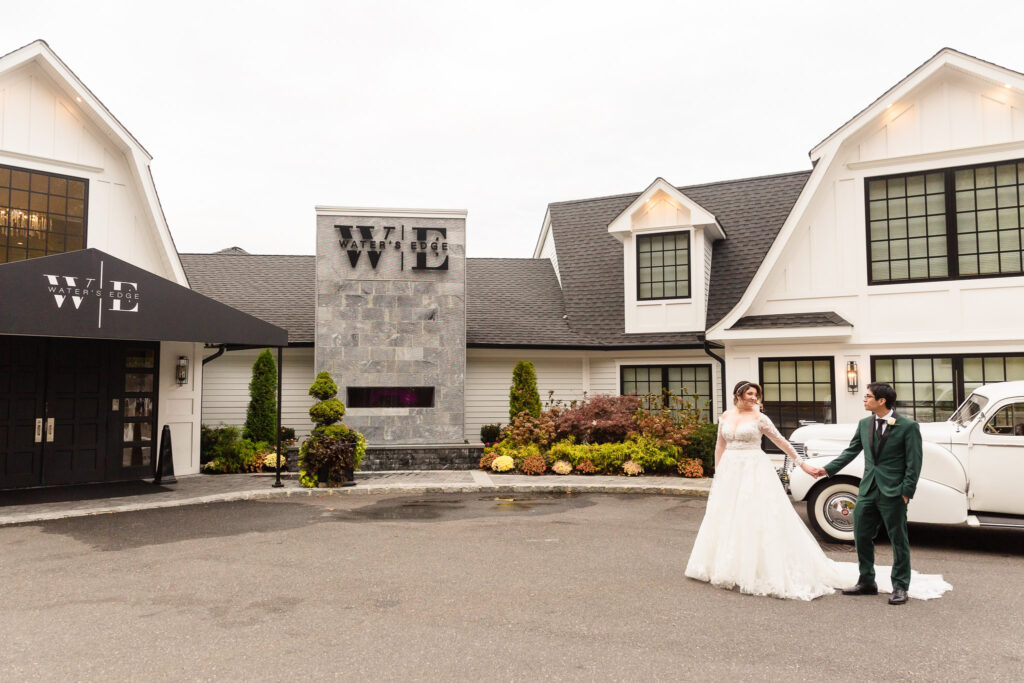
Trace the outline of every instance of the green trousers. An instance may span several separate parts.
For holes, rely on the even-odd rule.
[[[859,496],[854,511],[854,535],[859,564],[860,583],[875,583],[875,554],[874,541],[883,523],[891,541],[893,553],[893,563],[891,575],[893,588],[908,590],[911,576],[910,549],[907,531],[907,506],[900,497],[893,498],[881,495],[877,487],[873,485],[866,495]]]

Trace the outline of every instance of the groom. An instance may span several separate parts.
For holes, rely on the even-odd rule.
[[[905,605],[911,574],[909,544],[907,530],[907,506],[915,492],[922,466],[922,439],[918,423],[906,417],[895,414],[892,408],[896,400],[895,390],[888,384],[876,382],[868,384],[863,404],[872,415],[861,420],[848,448],[815,474],[834,476],[863,450],[865,458],[864,474],[859,487],[858,499],[854,511],[854,534],[859,563],[859,579],[856,585],[841,592],[846,595],[877,595],[874,564],[874,539],[882,523],[891,541],[894,557],[891,576],[893,589],[889,605]]]

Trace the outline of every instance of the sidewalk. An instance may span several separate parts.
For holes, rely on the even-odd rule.
[[[186,475],[178,478],[178,483],[167,486],[157,486],[144,482],[21,490],[0,492],[0,526],[91,515],[154,509],[199,504],[283,497],[340,495],[475,493],[510,495],[537,493],[634,493],[641,494],[707,496],[712,479],[690,479],[667,476],[643,476],[639,477],[554,475],[537,476],[493,474],[481,470],[356,472],[356,487],[303,489],[295,478],[282,478],[283,488],[272,488],[275,476],[247,474],[227,475]]]

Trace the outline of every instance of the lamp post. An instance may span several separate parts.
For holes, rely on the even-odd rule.
[[[284,487],[281,478],[281,422],[282,400],[282,346],[277,347],[277,399],[276,422],[276,475],[275,482],[272,487],[277,488]]]

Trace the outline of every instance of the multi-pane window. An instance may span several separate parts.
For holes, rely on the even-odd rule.
[[[1024,194],[1024,162],[961,169],[954,172],[958,261],[960,276],[1003,274],[1018,274],[1022,272],[1022,226],[1024,222],[1024,210],[1022,206]]]
[[[834,385],[833,362],[831,358],[760,359],[760,381],[763,392],[763,412],[771,419],[782,434],[787,438],[804,421],[834,423]],[[765,440],[764,447],[777,452],[777,447]]]
[[[679,402],[672,401],[672,397],[680,398],[700,412],[700,419],[710,421],[712,400],[712,374],[710,365],[686,365],[652,366],[621,366],[621,391],[622,395],[655,396],[661,405],[675,409]]]
[[[895,410],[922,422],[937,422],[947,420],[968,395],[981,385],[995,382],[1024,380],[1024,355],[995,355],[973,356],[952,355],[937,357],[872,357],[872,380],[892,384],[897,394]]]
[[[896,281],[938,278],[948,276],[946,228],[945,182],[943,173],[931,173],[872,180],[868,180],[869,255],[872,281]]]
[[[690,296],[690,247],[689,232],[678,232],[636,236],[638,300],[645,300],[671,298],[685,298]]]
[[[0,263],[10,262],[82,249],[85,243],[87,207],[87,180],[4,166],[0,166]]]
[[[865,179],[866,196],[869,284],[1024,274],[1024,160],[1014,160],[1001,163]]]
[[[952,414],[958,404],[952,357],[920,357],[916,358],[875,358],[873,362],[873,381],[884,382],[892,385],[897,395],[895,410],[920,422],[944,421]]]

